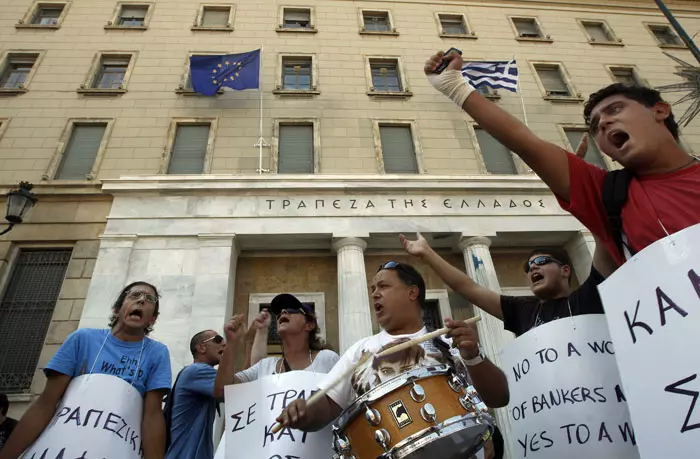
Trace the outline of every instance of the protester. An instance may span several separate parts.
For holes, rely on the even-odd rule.
[[[9,401],[7,395],[3,393],[0,393],[0,450],[2,450],[7,440],[10,436],[18,421],[12,418],[6,417],[9,409]]]
[[[425,302],[426,289],[424,280],[418,271],[409,265],[392,261],[381,265],[371,284],[371,296],[378,324],[384,329],[378,334],[362,339],[351,346],[319,386],[328,390],[326,395],[313,405],[307,405],[305,400],[293,400],[276,420],[284,425],[306,431],[320,430],[334,419],[357,398],[373,387],[380,380],[372,358],[355,370],[352,375],[331,388],[331,383],[369,353],[375,355],[379,349],[393,342],[413,339],[427,333],[422,316],[422,306]],[[423,356],[419,364],[410,367],[425,366],[441,363],[452,363],[458,369],[468,368],[468,375],[486,406],[500,407],[508,404],[509,394],[506,376],[482,354],[475,330],[462,322],[445,319],[445,325],[450,328],[449,339],[443,338],[437,342],[427,341],[417,345],[423,348]],[[411,361],[412,356],[422,355],[411,348],[401,351],[407,358],[396,358],[391,360]],[[402,371],[409,371],[409,366],[403,366]],[[450,361],[445,360],[445,353],[449,356]]]
[[[235,346],[229,344],[223,354],[216,379],[215,392],[219,397],[223,397],[224,387],[231,384],[254,381],[265,376],[296,370],[302,370],[326,374],[340,358],[336,353],[328,349],[318,335],[319,329],[316,317],[311,307],[298,300],[294,295],[284,293],[276,296],[271,302],[269,311],[276,316],[278,333],[282,341],[283,356],[264,358],[251,367],[235,373]],[[245,331],[242,315],[236,315],[225,328],[228,343],[235,343]],[[264,325],[259,328],[258,333],[266,334],[272,317],[264,311],[260,316]]]
[[[538,326],[560,318],[584,314],[604,313],[597,287],[604,279],[598,270],[608,273],[614,263],[601,244],[596,244],[592,268],[588,278],[577,290],[571,291],[571,262],[566,252],[558,248],[538,248],[531,252],[524,267],[534,297],[518,297],[502,295],[483,286],[473,280],[465,273],[447,262],[431,248],[424,237],[419,232],[415,241],[408,240],[404,235],[400,235],[400,240],[407,253],[423,260],[447,285],[474,305],[503,321],[505,329],[514,333],[518,336]]]
[[[617,219],[609,219],[605,208],[602,189],[606,172],[565,151],[561,148],[537,137],[522,123],[474,90],[461,75],[462,57],[453,50],[449,55],[439,52],[428,59],[424,68],[431,84],[463,109],[485,130],[505,146],[523,159],[534,172],[538,174],[556,195],[564,209],[570,212],[599,237],[618,263],[657,240],[700,222],[700,162],[682,149],[678,142],[678,127],[669,104],[663,101],[658,91],[646,87],[628,86],[619,83],[608,86],[591,95],[584,108],[584,118],[599,149],[631,173],[631,181],[622,185],[627,195],[621,211],[623,241],[628,252],[623,256],[623,249],[612,232]],[[449,61],[447,69],[439,74],[434,73],[444,58]]]
[[[47,377],[46,386],[36,401],[25,413],[0,454],[0,459],[15,459],[36,440],[51,420],[58,404],[73,378],[90,373],[113,375],[132,385],[144,399],[141,434],[144,459],[163,459],[165,451],[165,425],[161,403],[164,395],[170,390],[171,378],[169,353],[166,346],[147,337],[159,315],[159,297],[156,287],[145,282],[134,282],[125,287],[112,307],[112,315],[109,322],[110,329],[79,329],[68,337],[44,370]]]

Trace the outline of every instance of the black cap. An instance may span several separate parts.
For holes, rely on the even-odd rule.
[[[269,311],[278,316],[282,309],[288,309],[301,310],[304,315],[314,317],[313,309],[308,305],[303,303],[297,298],[293,294],[283,293],[274,297],[270,304]]]

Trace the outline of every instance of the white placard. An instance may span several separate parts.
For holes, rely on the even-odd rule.
[[[519,459],[635,459],[639,457],[628,410],[620,384],[613,346],[609,336],[604,314],[592,314],[556,320],[538,327],[513,340],[501,353],[502,367],[508,378],[510,393],[509,416],[511,424],[511,436],[505,440],[511,442],[511,450]]]
[[[308,399],[316,391],[319,380],[327,375],[306,371],[294,371],[265,377],[252,382],[225,386],[225,429],[226,458],[239,458],[244,451],[246,457],[261,459],[329,459],[333,453],[331,446],[332,436],[330,426],[318,432],[306,432],[285,428],[275,434],[270,433],[276,423],[275,419],[289,403],[299,398]]]
[[[620,268],[599,287],[606,313],[611,336],[615,344],[619,369],[638,439],[641,458],[645,459],[698,457],[700,453],[700,405],[698,398],[700,391],[700,258],[700,223],[660,240],[644,249]]]
[[[24,454],[24,459],[72,458],[84,459],[101,458],[140,459],[142,450],[141,427],[143,400],[139,392],[128,383],[119,378],[103,374],[91,374],[77,377],[71,381],[49,424],[38,439]]]

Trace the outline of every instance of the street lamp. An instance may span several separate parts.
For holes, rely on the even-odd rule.
[[[7,209],[5,218],[7,221],[9,226],[4,230],[0,232],[0,236],[7,233],[17,224],[22,223],[23,218],[30,209],[36,204],[37,200],[33,193],[30,190],[32,189],[33,185],[27,182],[20,182],[18,189],[10,191],[7,195]]]

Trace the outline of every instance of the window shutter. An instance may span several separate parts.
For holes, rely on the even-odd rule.
[[[412,138],[411,131],[409,126],[380,126],[380,136],[385,173],[418,173],[417,161]]]
[[[203,173],[205,159],[210,129],[210,125],[178,125],[167,174],[199,174]]]
[[[589,36],[597,42],[607,42],[612,41],[605,29],[603,24],[597,23],[589,23],[584,26]]]
[[[56,174],[56,179],[62,179],[85,180],[87,175],[91,173],[99,147],[104,135],[106,128],[106,124],[96,124],[92,125],[78,125],[74,126],[68,145],[64,153],[59,167]]]
[[[569,90],[562,77],[558,68],[538,68],[537,71],[545,90],[553,92],[564,92],[569,93]]]
[[[208,8],[204,10],[202,22],[201,26],[210,27],[221,27],[226,26],[229,20],[230,10],[225,9]]]
[[[535,35],[539,36],[540,32],[535,21],[527,19],[516,19],[514,21],[517,29],[520,35]]]
[[[311,11],[307,10],[285,9],[284,16],[285,20],[294,21],[303,21],[310,22],[310,12]]]
[[[484,130],[476,127],[475,131],[477,139],[484,163],[488,172],[492,174],[517,174],[517,172],[511,152],[488,133]]]
[[[144,19],[147,12],[147,8],[142,6],[132,5],[124,5],[122,7],[120,16],[123,18],[137,18]]]
[[[314,173],[313,125],[280,125],[279,131],[278,173]]]
[[[587,153],[584,158],[587,162],[607,171],[607,166],[594,140],[589,136]],[[570,143],[572,150],[576,150],[586,131],[566,129],[565,132]]]

